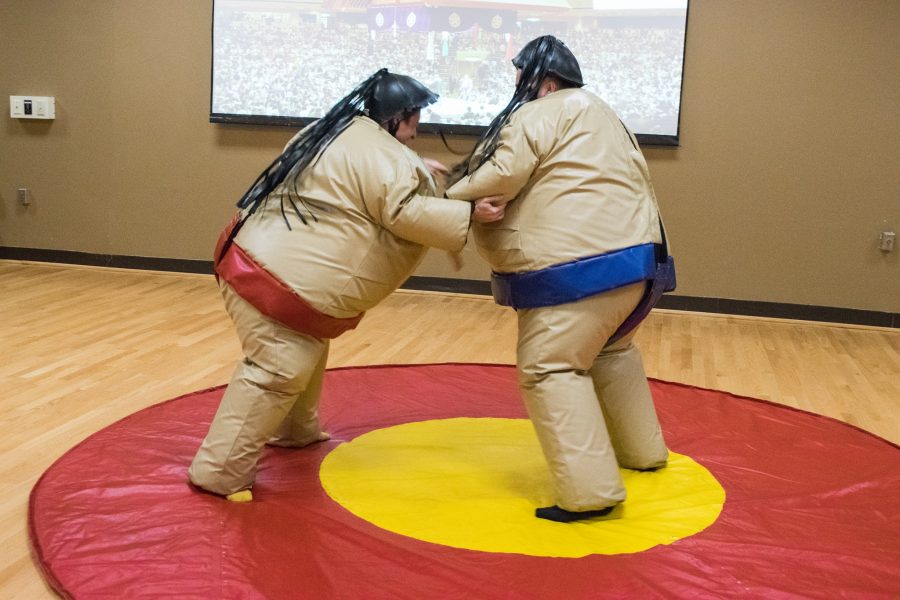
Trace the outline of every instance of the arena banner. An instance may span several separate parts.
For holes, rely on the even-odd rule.
[[[434,30],[451,32],[466,31],[477,25],[484,30],[497,33],[507,33],[515,30],[516,16],[515,10],[503,10],[478,8],[441,7],[432,9],[432,26]]]
[[[451,7],[442,7],[434,8],[422,5],[411,5],[407,6],[377,6],[368,8],[367,19],[370,29],[380,31],[396,29],[406,31],[466,32],[476,27],[487,32],[498,33],[509,33],[515,30],[516,11],[481,8]]]

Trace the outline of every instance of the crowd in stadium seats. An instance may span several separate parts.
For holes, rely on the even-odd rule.
[[[291,12],[229,13],[217,19],[214,49],[213,113],[227,114],[291,116],[320,116],[349,90],[380,67],[415,77],[442,96],[438,104],[423,112],[422,122],[485,125],[506,104],[514,88],[514,70],[509,60],[534,35],[524,30],[509,35],[475,30],[459,33],[381,30],[370,30],[366,22],[344,22]],[[673,28],[615,27],[552,32],[566,42],[580,60],[587,87],[605,99],[634,131],[647,134],[676,132],[680,96],[683,32]]]

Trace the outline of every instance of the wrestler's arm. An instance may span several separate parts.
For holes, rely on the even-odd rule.
[[[434,187],[421,185],[422,174],[411,161],[404,160],[392,163],[392,173],[383,173],[375,193],[368,194],[365,201],[369,213],[384,227],[398,237],[421,245],[459,252],[465,245],[472,209],[471,202],[437,197],[419,193],[423,188],[427,191],[432,191]]]
[[[497,147],[492,157],[473,172],[461,179],[447,190],[446,195],[451,198],[471,200],[488,196],[500,195],[508,201],[516,197],[527,183],[539,162],[539,152],[534,141],[540,137],[527,130],[518,112],[501,131]]]

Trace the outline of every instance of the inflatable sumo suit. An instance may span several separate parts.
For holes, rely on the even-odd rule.
[[[667,452],[638,349],[632,343],[635,321],[647,313],[655,295],[674,284],[671,259],[661,247],[664,235],[646,163],[635,139],[605,102],[581,87],[581,72],[574,57],[560,40],[549,35],[530,42],[512,62],[522,71],[512,102],[494,121],[469,159],[464,176],[446,191],[449,198],[467,199],[498,193],[510,200],[503,221],[472,227],[479,253],[492,265],[492,291],[497,302],[518,310],[517,368],[521,392],[552,476],[558,507],[571,512],[595,512],[625,500],[626,492],[618,468],[651,469],[666,464]],[[569,84],[538,99],[538,86],[549,72]]]
[[[365,312],[395,290],[412,272],[429,246],[458,252],[466,243],[472,203],[435,197],[435,183],[421,158],[393,136],[398,121],[434,101],[437,97],[414,79],[380,70],[318,120],[297,135],[237,205],[242,209],[220,240],[216,253],[216,274],[228,313],[234,322],[244,355],[226,390],[209,431],[188,471],[194,485],[224,496],[247,489],[254,483],[258,459],[266,443],[297,448],[325,438],[318,422],[317,410],[330,339],[356,326]]]

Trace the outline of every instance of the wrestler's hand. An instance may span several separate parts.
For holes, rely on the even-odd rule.
[[[444,177],[450,172],[449,168],[439,161],[429,158],[423,158],[423,161],[428,168],[434,178]]]
[[[472,221],[480,223],[489,223],[498,221],[502,219],[505,213],[505,206],[508,201],[501,196],[488,196],[475,201],[473,205]]]

